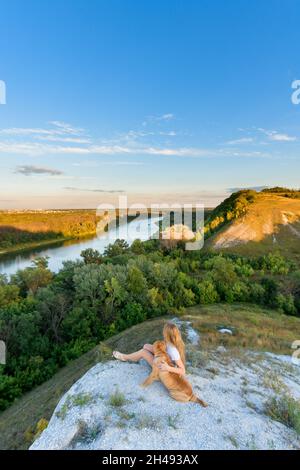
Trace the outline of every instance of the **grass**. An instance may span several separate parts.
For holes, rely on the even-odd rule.
[[[56,416],[64,420],[69,410],[74,406],[76,406],[80,407],[85,406],[91,403],[95,399],[89,394],[80,393],[82,394],[73,395],[69,395],[64,403],[56,414]]]
[[[217,346],[222,345],[227,348],[236,349],[251,349],[257,351],[267,351],[290,355],[292,351],[291,345],[294,340],[300,337],[300,319],[296,317],[287,316],[266,308],[259,307],[252,304],[213,304],[215,305],[193,307],[187,310],[187,319],[191,321],[194,328],[200,332],[202,349],[206,351]],[[228,325],[228,327],[235,327],[235,335],[223,335],[218,332],[218,327],[220,323]]]
[[[89,394],[79,394],[72,397],[72,404],[75,406],[85,406],[90,403],[93,399],[93,397]]]
[[[298,435],[300,435],[300,401],[295,399],[286,393],[280,396],[272,397],[266,402],[264,411],[266,415],[270,417],[274,420],[278,421],[290,428],[295,430]]]
[[[206,352],[199,350],[197,347],[189,345],[186,348],[186,358],[189,363],[190,367],[195,368],[201,368],[206,366],[208,361],[208,355]]]
[[[152,429],[156,430],[161,428],[161,424],[160,419],[159,419],[147,414],[144,414],[139,416],[136,423],[136,427],[139,429]]]
[[[131,412],[131,413],[126,410],[122,409],[119,409],[117,413],[120,419],[127,421],[131,420],[131,419],[135,418],[135,413]]]
[[[57,404],[61,398],[79,378],[95,364],[111,358],[112,350],[116,349],[126,353],[139,349],[146,343],[150,343],[162,337],[162,328],[166,318],[157,318],[132,327],[119,334],[112,337],[81,357],[71,362],[57,373],[48,381],[29,392],[19,399],[9,408],[0,414],[0,449],[27,449],[31,444],[25,436],[26,430],[37,427],[35,426],[42,418],[49,421]],[[278,353],[291,354],[291,343],[300,337],[300,319],[282,315],[276,312],[253,305],[241,304],[217,304],[206,306],[198,306],[187,309],[181,319],[191,321],[193,327],[200,332],[200,339],[201,349],[208,352],[221,344],[238,357],[243,354],[243,348]],[[236,328],[235,335],[221,335],[216,328],[221,324],[225,324]],[[193,359],[201,366],[203,357],[201,355]]]
[[[178,412],[175,416],[171,416],[171,415],[167,417],[167,422],[168,426],[176,430],[177,428],[178,430],[179,414]]]
[[[109,397],[108,404],[113,407],[120,407],[124,406],[127,402],[127,401],[123,393],[118,390],[117,390]]]
[[[264,387],[272,390],[277,394],[287,393],[288,389],[286,385],[280,377],[275,371],[269,370],[271,371],[265,371],[262,375],[262,383]]]
[[[233,435],[229,435],[228,438],[234,447],[238,449],[239,448],[239,444],[237,440]]]
[[[90,426],[84,421],[82,419],[78,424],[78,429],[76,433],[71,442],[71,447],[74,448],[76,447],[76,444],[89,444],[93,442],[101,433],[103,430],[102,426],[99,424],[97,424]]]

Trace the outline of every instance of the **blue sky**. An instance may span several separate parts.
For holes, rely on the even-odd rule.
[[[0,208],[93,207],[105,200],[113,200],[121,191],[135,198],[189,198],[212,206],[225,197],[228,188],[238,187],[280,185],[299,187],[300,161],[300,107],[291,103],[292,82],[300,77],[299,53],[300,35],[300,3],[296,0],[217,0],[188,0],[184,1],[130,0],[42,0],[3,0],[0,12],[0,80],[6,81],[6,105],[0,105]]]

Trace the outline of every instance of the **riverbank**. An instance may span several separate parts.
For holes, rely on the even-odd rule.
[[[96,223],[91,230],[81,233],[78,235],[67,235],[63,236],[59,231],[59,236],[55,237],[52,236],[51,238],[42,240],[38,240],[22,243],[16,243],[12,246],[2,249],[0,247],[0,259],[8,255],[13,254],[18,254],[25,253],[30,250],[34,250],[39,248],[43,248],[52,247],[60,243],[70,242],[83,241],[94,238],[98,234]],[[119,224],[130,223],[137,217],[132,215],[128,215],[126,222],[124,217],[119,218]],[[108,224],[112,219],[107,219]],[[22,212],[22,216],[24,215]],[[102,231],[105,232],[105,230]]]
[[[96,211],[91,209],[87,210],[75,209],[77,210],[56,210],[34,211],[30,210],[26,211],[0,211],[0,258],[10,254],[19,253],[29,250],[33,250],[42,247],[52,246],[58,243],[80,239],[88,236],[93,237],[96,233],[98,224],[102,217],[97,215]]]
[[[30,242],[18,245],[8,248],[4,250],[0,250],[0,259],[5,257],[6,255],[15,254],[20,254],[25,252],[31,250],[37,249],[41,247],[45,248],[50,247],[57,244],[70,241],[83,240],[94,237],[96,235],[95,231],[90,233],[86,234],[79,237],[60,237],[53,239],[45,240],[37,242]]]
[[[43,257],[48,257],[48,263],[49,269],[53,272],[57,272],[62,268],[64,261],[71,260],[75,261],[79,259],[82,251],[90,248],[98,251],[99,253],[103,253],[107,245],[115,240],[114,235],[110,238],[105,228],[101,232],[97,231],[87,232],[74,236],[65,236],[61,235],[50,239],[27,243],[19,244],[15,244],[10,248],[6,250],[0,251],[0,272],[9,276],[16,273],[19,270],[25,269],[31,265],[33,259],[38,256]],[[127,217],[132,229],[131,233],[136,233],[136,238],[144,240],[148,240],[157,229],[155,222],[158,219],[152,219],[150,226],[147,218],[135,220],[135,217]],[[119,219],[119,225],[126,224],[126,218]],[[127,238],[122,231],[121,238]]]

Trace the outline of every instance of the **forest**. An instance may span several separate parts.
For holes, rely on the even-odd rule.
[[[91,249],[81,252],[81,260],[65,262],[63,268],[56,274],[49,271],[47,258],[36,258],[30,267],[19,271],[9,279],[4,275],[0,275],[0,339],[6,342],[7,350],[7,364],[0,366],[0,409],[4,410],[18,397],[50,378],[63,366],[92,348],[101,341],[133,325],[148,319],[165,315],[181,315],[186,307],[221,303],[245,302],[270,307],[286,315],[300,316],[300,271],[294,263],[277,253],[272,253],[251,259],[241,256],[203,251],[185,251],[180,242],[174,249],[161,245],[159,240],[151,240],[144,242],[137,240],[130,246],[123,240],[118,240],[106,248],[103,254]]]

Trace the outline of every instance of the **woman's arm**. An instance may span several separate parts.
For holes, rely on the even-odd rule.
[[[181,359],[178,360],[174,362],[176,363],[177,367],[170,366],[166,363],[165,362],[161,363],[158,367],[159,369],[180,375],[185,375],[186,371],[185,372],[185,367]]]
[[[152,344],[146,344],[143,346],[143,350],[144,349],[152,353],[152,354],[154,353],[153,346]]]

